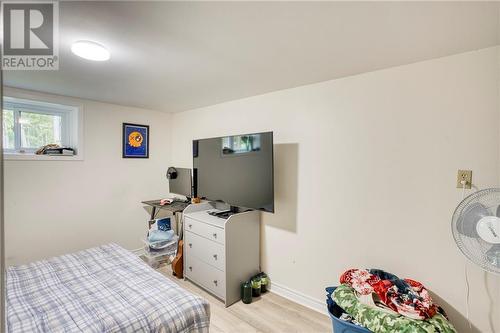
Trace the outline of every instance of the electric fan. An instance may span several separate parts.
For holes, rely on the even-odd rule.
[[[496,188],[480,190],[463,199],[454,212],[452,220],[452,230],[453,236],[457,245],[463,254],[470,260],[485,270],[494,273],[500,274],[500,189]]]

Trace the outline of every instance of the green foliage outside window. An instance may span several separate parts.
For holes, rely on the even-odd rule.
[[[3,110],[3,148],[6,149],[14,149],[15,147],[14,124],[14,112],[11,110]]]
[[[49,115],[37,113],[21,112],[20,124],[21,126],[21,146],[25,148],[39,148],[47,144],[61,144],[61,117],[59,116]]]
[[[61,145],[61,134],[62,128],[61,126],[62,120],[61,116],[47,114],[27,112],[20,111],[18,120],[19,124],[18,130],[20,138],[21,148],[30,148],[37,149],[45,145],[54,143]],[[15,118],[13,110],[3,110],[3,145],[4,149],[15,149],[16,132],[15,125]]]

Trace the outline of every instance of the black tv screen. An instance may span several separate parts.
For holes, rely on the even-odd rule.
[[[274,213],[273,155],[273,132],[265,132],[196,140],[193,141],[193,163],[195,187],[197,196],[211,200],[224,202],[232,206],[256,209]]]

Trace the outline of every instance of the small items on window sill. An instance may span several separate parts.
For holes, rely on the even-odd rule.
[[[62,147],[57,144],[49,144],[42,147],[35,152],[35,154],[40,155],[62,156],[74,156],[76,151],[72,148],[66,147]]]

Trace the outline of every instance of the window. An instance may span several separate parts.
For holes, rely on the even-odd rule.
[[[9,97],[5,97],[3,108],[3,143],[4,153],[32,153],[41,147],[48,144],[56,144],[69,147],[76,148],[78,136],[77,116],[78,108],[71,106],[21,99]]]
[[[260,134],[253,134],[249,135],[243,135],[227,137],[222,138],[222,151],[223,155],[229,155],[247,153],[260,151]]]

